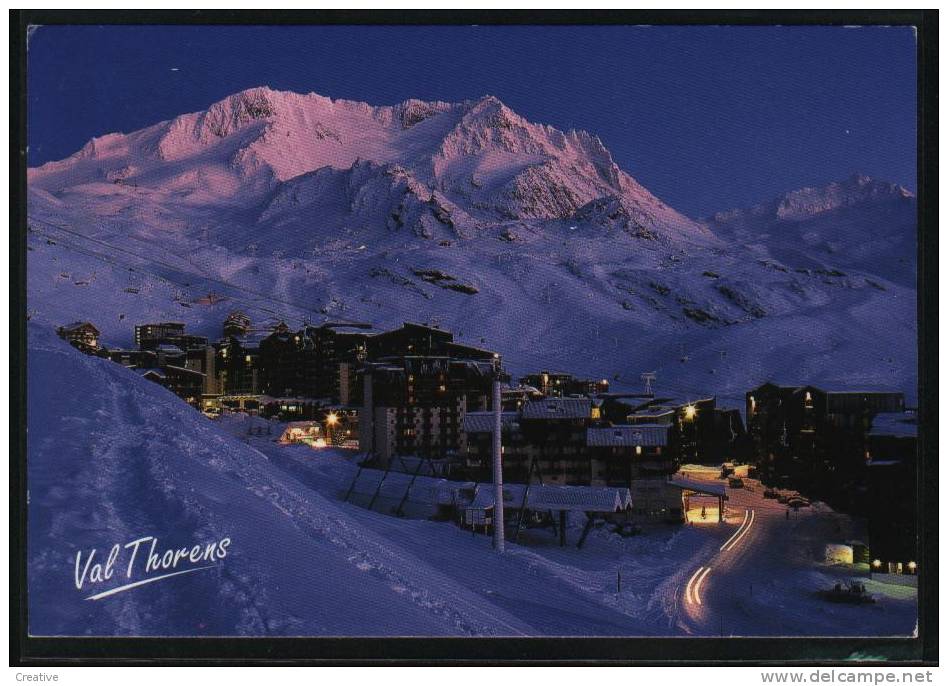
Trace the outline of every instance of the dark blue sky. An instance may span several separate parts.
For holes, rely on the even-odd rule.
[[[822,184],[860,172],[915,188],[916,100],[915,38],[911,28],[757,27],[160,27],[40,27],[30,39],[28,63],[30,165],[71,155],[91,137],[114,131],[131,131],[184,112],[199,110],[235,91],[257,85],[389,105],[410,97],[456,101],[492,93],[528,119],[564,128],[582,128],[599,135],[620,165],[674,207],[692,216],[753,204],[801,186]]]

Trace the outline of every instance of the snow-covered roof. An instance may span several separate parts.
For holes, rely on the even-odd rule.
[[[691,490],[697,492],[726,497],[726,488],[724,482],[717,482],[701,480],[695,480],[680,476],[674,476],[667,482],[671,485],[682,489]]]
[[[454,368],[463,367],[470,371],[482,376],[490,376],[494,374],[494,366],[491,361],[472,359],[457,359],[449,358],[449,364]]]
[[[465,416],[462,423],[462,430],[467,433],[492,433],[494,425],[494,413],[490,411],[482,412],[468,412]],[[518,416],[518,412],[502,412],[501,416],[502,430],[509,430],[516,427]]]
[[[135,371],[144,377],[149,377],[149,376],[162,379],[166,378],[166,374],[162,369],[156,368],[137,368]]]
[[[590,398],[566,398],[555,397],[527,401],[522,410],[523,419],[584,419],[590,417],[592,404]]]
[[[202,377],[206,376],[205,373],[190,368],[173,365],[165,365],[165,370],[173,370],[177,372],[184,373],[192,375],[197,375]]]
[[[629,419],[636,418],[640,418],[651,419],[673,415],[675,414],[675,409],[667,407],[649,407],[641,409],[635,411],[629,415]]]
[[[632,500],[630,490],[625,488],[582,486],[562,486],[545,485],[531,487],[528,493],[527,502],[529,508],[540,510],[564,510],[588,512],[617,512],[631,507]]]
[[[669,424],[638,424],[636,425],[619,425],[610,427],[592,428],[587,429],[586,442],[588,446],[642,446],[647,447],[666,446],[668,442]]]
[[[917,415],[913,412],[890,412],[886,413],[877,413],[873,419],[869,435],[874,436],[880,436],[917,437],[918,431],[918,426]]]
[[[588,486],[541,485],[507,484],[503,487],[505,507],[519,509],[524,501],[524,492],[526,491],[526,508],[534,510],[570,511],[585,512],[615,512],[625,510],[631,506],[632,499],[629,488]],[[470,509],[488,509],[494,507],[494,489],[492,484],[480,484],[476,486],[474,499],[465,508]]]

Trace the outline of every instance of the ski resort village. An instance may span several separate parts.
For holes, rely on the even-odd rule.
[[[27,288],[29,615],[33,635],[243,636],[910,636],[917,630],[918,531],[915,494],[918,431],[915,196],[902,186],[859,174],[695,220],[668,206],[621,168],[597,136],[529,122],[494,96],[454,103],[411,100],[387,107],[259,87],[140,130],[94,138],[73,156],[28,170]]]
[[[592,532],[616,545],[635,537],[661,540],[681,529],[697,529],[710,541],[722,540],[718,551],[695,569],[679,593],[685,626],[701,627],[717,581],[710,576],[720,558],[725,584],[740,547],[770,545],[811,526],[816,568],[846,579],[812,591],[825,602],[859,606],[878,602],[864,585],[917,587],[914,507],[916,419],[901,393],[868,390],[854,392],[767,383],[747,391],[745,410],[719,408],[714,397],[680,398],[663,394],[654,373],[642,373],[643,387],[635,392],[612,392],[608,379],[587,379],[545,370],[514,379],[504,370],[500,353],[457,343],[450,331],[410,322],[390,331],[375,331],[369,323],[325,324],[293,331],[282,322],[269,329],[256,329],[247,315],[235,310],[225,319],[219,340],[188,334],[180,321],[135,325],[135,349],[107,348],[92,322],[79,322],[59,328],[57,333],[81,352],[117,363],[155,383],[260,451],[260,458],[292,462],[294,471],[326,482],[316,487],[329,497],[392,518],[421,519],[492,537],[492,547],[504,549],[506,538],[525,549],[574,546],[580,551]],[[622,557],[615,569],[615,602],[622,600]],[[737,590],[738,603],[751,601],[753,579]],[[756,527],[779,540],[761,541],[751,535]],[[642,592],[634,576],[626,592]],[[757,593],[768,593],[768,582],[762,581]],[[633,562],[648,566],[647,553]]]

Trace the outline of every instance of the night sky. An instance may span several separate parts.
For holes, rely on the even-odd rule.
[[[493,94],[530,121],[588,130],[601,138],[620,165],[668,203],[693,217],[756,203],[805,185],[820,185],[859,172],[916,189],[916,42],[912,28],[762,27],[160,27],[40,27],[30,38],[28,64],[30,165],[70,156],[93,136],[115,131],[132,131],[182,113],[199,110],[233,92],[256,85],[389,105],[410,98],[455,101]]]

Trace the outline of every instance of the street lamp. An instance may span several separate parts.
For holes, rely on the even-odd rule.
[[[493,361],[492,407],[493,411],[492,460],[492,472],[494,492],[494,507],[493,546],[495,550],[502,553],[505,549],[504,512],[502,469],[502,400],[500,376],[501,372],[501,362],[499,356],[495,353]]]
[[[326,419],[328,443],[333,446],[334,444],[332,432],[333,427],[339,422],[338,417],[335,413],[331,412],[327,415]]]

